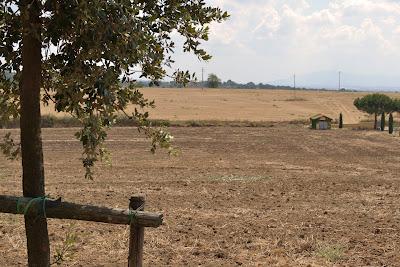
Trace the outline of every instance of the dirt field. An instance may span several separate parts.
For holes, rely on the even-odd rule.
[[[156,119],[162,119],[182,121],[189,120],[219,120],[278,121],[284,121],[303,120],[307,119],[311,116],[321,112],[333,118],[337,119],[341,111],[344,116],[345,124],[354,124],[365,118],[364,114],[357,111],[353,104],[354,98],[361,97],[366,93],[362,93],[303,91],[275,90],[247,90],[207,89],[203,90],[199,89],[167,89],[143,88],[142,91],[148,99],[155,99],[157,108],[151,111],[151,118]],[[44,114],[55,114],[51,106],[44,109]],[[390,94],[391,96],[400,97],[400,94]]]
[[[148,201],[147,210],[165,212],[165,223],[161,228],[146,230],[145,259],[146,266],[333,266],[400,266],[400,161],[399,138],[390,136],[386,133],[346,129],[322,132],[309,130],[301,126],[279,125],[269,128],[171,128],[182,153],[179,157],[170,157],[161,151],[154,156],[148,153],[148,144],[134,129],[122,128],[112,130],[109,143],[113,154],[113,166],[103,166],[97,170],[96,181],[85,181],[79,159],[81,146],[71,137],[75,129],[44,129],[44,142],[47,192],[54,198],[59,196],[68,201],[123,208],[127,207],[129,197],[139,193],[145,194]],[[103,224],[48,220],[53,255],[61,246],[67,231],[78,235],[72,257],[63,264],[67,266],[126,266],[128,227]],[[26,257],[23,221],[20,216],[2,214],[0,218],[0,266],[24,266]],[[21,195],[20,163],[10,163],[0,156],[0,194]]]

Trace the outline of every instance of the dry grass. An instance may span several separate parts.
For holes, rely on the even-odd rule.
[[[225,89],[170,89],[142,88],[141,90],[148,99],[155,99],[157,108],[151,111],[151,118],[156,119],[174,121],[284,121],[303,120],[307,119],[311,116],[321,112],[336,119],[341,111],[344,116],[345,124],[354,124],[365,118],[364,114],[357,111],[353,105],[354,98],[364,96],[366,93],[319,91],[262,90],[253,90],[237,89],[233,90]],[[43,114],[54,114],[53,107],[44,107]],[[399,93],[390,95],[400,97]]]

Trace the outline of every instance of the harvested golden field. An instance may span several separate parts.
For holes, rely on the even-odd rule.
[[[47,192],[52,197],[67,201],[123,208],[127,207],[129,197],[136,194],[145,194],[147,198],[146,210],[164,212],[165,222],[160,228],[145,230],[145,266],[391,266],[400,266],[400,161],[399,138],[381,132],[352,130],[312,131],[302,126],[279,124],[269,128],[226,127],[170,128],[182,153],[177,157],[170,157],[161,151],[154,156],[148,153],[149,143],[133,128],[117,128],[111,131],[108,144],[113,154],[113,166],[99,166],[95,181],[84,180],[80,160],[80,145],[73,137],[74,129],[43,129]],[[64,262],[64,266],[126,266],[128,227],[49,219],[49,226],[52,254],[61,247],[67,231],[78,235],[71,257]],[[0,214],[0,266],[26,266],[26,256],[23,218],[19,216]],[[10,195],[21,195],[21,174],[19,162],[10,162],[0,155],[0,193]]]
[[[164,119],[174,121],[199,120],[205,120],[236,121],[240,120],[253,121],[282,121],[307,120],[309,117],[318,113],[323,113],[334,118],[338,118],[340,111],[344,116],[344,120],[345,124],[354,124],[365,118],[365,114],[358,111],[353,105],[354,98],[361,97],[367,93],[336,92],[332,91],[306,91],[272,90],[216,89],[174,89],[142,88],[141,90],[147,98],[155,100],[157,108],[151,111],[151,118],[156,119]],[[54,114],[52,107],[45,107],[43,114]],[[389,94],[392,96],[400,97],[400,94]]]

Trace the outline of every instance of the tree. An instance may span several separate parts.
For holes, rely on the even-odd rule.
[[[212,74],[209,74],[207,82],[209,88],[218,88],[221,83],[221,81],[215,74],[211,73]]]
[[[229,80],[224,83],[223,86],[227,88],[235,88],[239,85],[237,83],[229,79]]]
[[[394,120],[393,115],[394,114],[390,113],[389,118],[389,134],[393,134],[394,128]]]
[[[381,126],[380,124],[381,131],[385,131],[386,123],[386,119],[385,112],[382,112],[381,117]]]
[[[154,102],[146,99],[135,87],[135,77],[143,77],[155,82],[167,76],[173,76],[177,82],[187,83],[192,76],[189,72],[178,70],[168,73],[173,62],[172,56],[175,46],[171,35],[176,32],[185,37],[184,52],[193,52],[200,60],[210,60],[210,55],[200,47],[202,41],[208,40],[208,24],[214,21],[221,22],[229,16],[220,9],[207,6],[204,1],[160,0],[151,1],[141,0],[113,0],[109,1],[93,0],[3,0],[0,4],[0,116],[0,124],[20,118],[21,144],[16,144],[8,134],[2,146],[4,152],[12,156],[21,150],[23,173],[23,196],[38,198],[45,196],[45,187],[41,133],[41,104],[53,103],[57,112],[67,112],[82,122],[82,129],[75,134],[83,146],[83,166],[86,170],[86,177],[92,178],[92,168],[96,161],[101,160],[106,154],[103,144],[107,136],[107,129],[112,126],[116,119],[116,113],[125,109],[130,104],[137,106],[134,113],[128,116],[139,123],[139,129],[152,139],[152,153],[159,146],[170,149],[170,135],[161,129],[152,129],[148,119],[149,114],[142,109],[154,106]],[[43,215],[35,218],[25,216],[25,220],[29,266],[49,266],[50,253],[46,219]]]
[[[339,118],[339,128],[342,129],[343,127],[343,117],[342,113],[340,113]]]
[[[384,113],[393,106],[393,104],[392,100],[389,96],[382,94],[374,93],[376,94],[372,94],[364,96],[365,97],[355,99],[354,104],[358,110],[360,110],[372,115],[374,115],[374,129],[377,129],[377,116],[380,114]]]
[[[390,112],[392,113],[393,112],[398,112],[399,114],[400,110],[400,99],[396,99],[398,98],[392,100],[392,107]]]
[[[255,89],[256,87],[255,83],[253,82],[249,82],[243,86],[247,89]]]

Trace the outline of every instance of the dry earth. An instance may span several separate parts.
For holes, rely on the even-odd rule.
[[[167,89],[143,88],[141,90],[147,98],[156,100],[157,109],[151,111],[151,115],[153,119],[164,119],[176,121],[193,120],[212,120],[231,121],[235,120],[262,121],[284,121],[303,120],[307,119],[311,116],[321,112],[336,119],[341,111],[343,113],[346,124],[354,124],[365,118],[364,114],[357,111],[353,104],[354,98],[361,97],[367,93],[336,92],[332,91],[301,91],[279,90],[242,90],[236,89],[232,90],[222,89]],[[52,107],[44,107],[44,114],[55,114]],[[400,94],[388,94],[392,96],[400,97]]]
[[[134,129],[120,128],[112,130],[108,144],[113,152],[113,167],[103,166],[97,170],[97,178],[93,181],[84,180],[79,160],[81,147],[72,137],[74,129],[44,129],[44,142],[47,192],[53,197],[61,197],[66,201],[127,208],[129,196],[141,193],[147,196],[147,210],[164,212],[165,222],[161,228],[146,230],[145,259],[146,266],[345,266],[400,266],[400,161],[399,138],[390,136],[386,133],[354,130],[311,131],[301,126],[277,125],[270,128],[245,128],[223,127],[199,128],[171,128],[182,154],[178,157],[169,157],[163,151],[152,156],[148,151],[148,143]],[[61,246],[67,231],[78,235],[71,258],[63,264],[67,266],[125,266],[127,254],[127,227],[102,224],[49,220],[49,228],[53,254]],[[25,266],[26,260],[23,220],[20,216],[2,214],[0,218],[0,266]],[[20,163],[9,162],[0,156],[0,194],[21,195]]]

